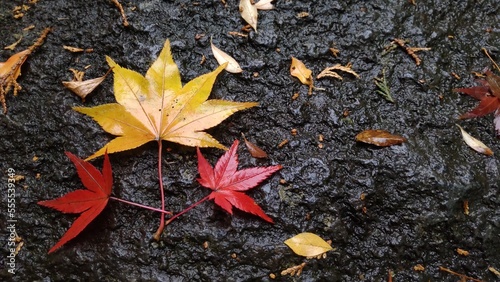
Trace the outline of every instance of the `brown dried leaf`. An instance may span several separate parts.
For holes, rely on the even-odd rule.
[[[292,62],[290,67],[290,71],[291,75],[297,78],[304,84],[309,86],[309,94],[311,93],[313,86],[312,71],[305,66],[303,62],[299,60],[294,57],[292,57]]]
[[[469,202],[468,200],[464,200],[463,203],[463,212],[465,215],[469,215]]]
[[[395,145],[400,144],[407,141],[404,137],[392,134],[387,131],[383,130],[365,130],[360,133],[355,137],[356,141],[371,144],[382,147]]]
[[[228,63],[225,69],[227,71],[231,73],[239,73],[243,72],[243,71],[237,61],[232,57],[223,51],[218,48],[212,43],[212,39],[210,40],[211,46],[212,51],[214,55],[220,66],[221,65],[225,63]]]
[[[252,157],[257,158],[266,158],[268,157],[267,153],[260,148],[256,145],[246,139],[245,135],[242,132],[242,137],[244,138],[245,144]]]
[[[461,131],[462,135],[463,138],[467,145],[477,152],[484,154],[488,156],[492,156],[494,154],[492,150],[485,145],[484,143],[468,134],[460,125],[457,125]]]
[[[112,69],[109,69],[106,74],[100,77],[92,79],[87,80],[83,80],[84,72],[78,71],[73,69],[69,69],[74,73],[74,77],[73,81],[62,81],[63,85],[70,90],[80,97],[84,101],[87,95],[91,93],[97,86],[101,84]]]
[[[251,25],[254,30],[257,31],[257,25],[258,13],[257,9],[251,0],[240,0],[239,9],[240,13],[242,17],[247,23]]]

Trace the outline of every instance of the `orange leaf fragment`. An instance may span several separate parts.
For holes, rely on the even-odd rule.
[[[62,81],[63,85],[70,90],[80,97],[84,101],[87,95],[91,93],[97,86],[101,84],[113,68],[110,68],[103,76],[96,78],[87,80],[83,80],[84,72],[78,71],[74,69],[69,69],[74,73],[74,77],[73,81]]]
[[[267,153],[260,148],[256,145],[246,139],[245,135],[242,132],[242,137],[244,138],[245,144],[252,157],[257,158],[266,158],[268,157]]]
[[[291,75],[297,78],[301,81],[301,83],[309,86],[309,92],[307,93],[311,94],[313,86],[312,71],[305,66],[303,62],[299,60],[294,57],[292,57],[292,62],[290,67],[290,71]]]
[[[360,133],[355,137],[356,141],[371,144],[382,147],[396,145],[400,144],[407,141],[404,137],[398,135],[394,135],[384,130],[365,130]]]
[[[20,89],[21,91],[21,86],[17,83],[17,79],[21,73],[21,67],[31,53],[35,51],[35,49],[43,44],[43,42],[47,35],[51,30],[51,28],[44,29],[39,37],[35,43],[27,49],[23,51],[17,53],[11,56],[6,62],[0,63],[0,102],[2,105],[5,113],[7,113],[7,109],[5,97],[10,91],[12,88],[15,97]]]

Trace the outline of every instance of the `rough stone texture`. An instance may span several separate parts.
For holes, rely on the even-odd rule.
[[[0,166],[2,187],[6,187],[8,167],[27,178],[16,186],[16,230],[25,243],[16,260],[16,276],[0,270],[2,281],[229,281],[268,280],[271,272],[286,281],[294,279],[279,276],[281,270],[306,260],[293,254],[282,241],[305,230],[332,240],[336,250],[325,259],[309,261],[299,280],[358,281],[386,281],[390,269],[394,271],[396,281],[458,281],[457,277],[438,271],[440,265],[488,282],[496,279],[487,266],[500,267],[499,141],[495,137],[491,117],[457,122],[457,117],[477,105],[472,98],[451,92],[451,88],[474,86],[473,72],[492,66],[480,49],[485,46],[499,62],[499,1],[417,1],[415,6],[406,1],[337,1],[331,0],[303,1],[277,0],[275,10],[259,12],[258,33],[251,32],[247,38],[228,35],[229,31],[238,31],[244,23],[239,14],[237,1],[229,0],[226,8],[219,0],[195,1],[122,1],[131,26],[124,28],[118,11],[110,1],[70,1],[57,0],[34,3],[21,19],[13,20],[11,9],[24,1],[0,1],[0,48],[13,43],[25,27],[34,24],[15,51],[0,50],[0,62],[31,44],[46,25],[55,28],[42,47],[25,62],[19,82],[24,88],[17,97],[7,96],[9,115],[0,115]],[[206,202],[168,226],[160,242],[150,241],[160,215],[114,202],[79,236],[53,255],[45,254],[76,218],[35,205],[38,200],[54,198],[82,186],[64,150],[86,157],[113,138],[89,118],[73,111],[70,107],[83,105],[80,99],[62,87],[61,81],[72,79],[68,69],[91,65],[85,77],[96,77],[108,70],[103,56],[109,55],[123,66],[144,73],[156,57],[166,38],[170,40],[184,83],[217,67],[209,46],[210,35],[219,48],[234,56],[246,71],[242,75],[220,74],[211,97],[242,101],[260,101],[260,107],[238,113],[209,132],[228,146],[241,132],[268,152],[271,160],[255,160],[240,146],[241,167],[281,163],[285,168],[250,194],[277,223],[273,225],[238,211],[232,216]],[[152,143],[138,149],[111,155],[115,181],[113,195],[158,207],[157,146]],[[197,184],[195,150],[167,143],[172,151],[163,153],[168,208],[178,212],[209,193]],[[360,80],[346,74],[343,81],[325,78],[314,83],[321,89],[308,96],[306,87],[288,74],[291,55],[301,60],[316,74],[329,65],[350,63],[361,76]],[[356,143],[353,136],[367,128],[387,129],[409,139],[404,145],[381,149]],[[401,48],[382,56],[385,47],[395,38],[406,38],[411,46],[431,47],[431,51],[418,53],[424,62],[419,67]],[[498,154],[490,158],[476,153],[465,145],[455,124],[459,123]],[[111,75],[83,104],[92,106],[114,101]],[[391,105],[375,92],[374,79],[384,68],[396,103]],[[2,191],[0,222],[3,267],[7,254],[7,195]],[[94,49],[94,53],[72,54],[62,49],[63,44]],[[212,163],[222,154],[221,150],[203,150]],[[470,202],[470,215],[463,215],[462,201]],[[468,257],[458,256],[456,247],[471,251]],[[333,57],[328,48],[335,46],[341,52],[338,58]],[[324,135],[324,148],[318,148],[318,134]],[[422,273],[412,270],[417,263],[426,267]],[[284,138],[291,141],[281,149],[276,147]],[[299,12],[309,12],[309,17],[298,18]],[[463,77],[459,81],[451,76],[451,71]],[[207,56],[207,62],[200,66],[201,55]],[[290,99],[294,92],[301,93],[297,100]],[[201,247],[206,240],[209,244],[208,250]],[[197,41],[195,34],[207,34]],[[279,184],[280,177],[287,181],[286,185]],[[298,136],[289,134],[296,127]]]

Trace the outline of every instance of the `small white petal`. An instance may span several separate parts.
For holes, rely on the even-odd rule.
[[[231,73],[240,73],[243,71],[237,61],[229,55],[215,46],[212,42],[212,39],[211,42],[211,46],[214,56],[220,65],[221,65],[227,62],[228,64],[225,69],[227,71]]]
[[[258,10],[270,10],[274,8],[272,4],[270,3],[274,0],[260,0],[259,2],[254,5]]]
[[[484,144],[484,143],[468,134],[460,125],[456,125],[460,128],[462,135],[462,136],[467,145],[468,145],[473,149],[478,152],[486,155],[491,156],[493,155],[493,151]]]
[[[256,32],[257,30],[257,23],[258,15],[257,8],[251,2],[251,0],[240,0],[239,9],[241,15],[245,21],[253,27]]]

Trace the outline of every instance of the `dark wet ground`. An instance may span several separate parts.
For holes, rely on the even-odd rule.
[[[7,187],[8,168],[27,178],[16,186],[16,231],[25,243],[17,257],[14,277],[4,269],[0,271],[0,280],[27,281],[227,281],[270,280],[269,275],[274,272],[280,280],[294,280],[278,275],[283,269],[305,262],[282,243],[286,239],[306,230],[332,240],[336,250],[321,260],[310,260],[298,281],[388,281],[388,270],[394,271],[394,281],[459,281],[458,277],[439,271],[439,265],[485,281],[496,281],[488,266],[500,269],[500,241],[499,156],[485,157],[466,147],[455,124],[458,116],[477,105],[472,98],[451,92],[451,88],[474,86],[473,72],[492,66],[480,49],[485,46],[499,62],[499,1],[417,1],[415,6],[406,1],[276,1],[274,10],[259,12],[258,33],[251,32],[248,38],[227,35],[244,25],[234,0],[225,7],[218,1],[122,1],[131,26],[124,28],[117,8],[109,1],[40,1],[36,4],[4,0],[0,2],[0,48],[13,43],[25,27],[34,24],[36,29],[26,32],[15,53],[28,47],[46,25],[54,27],[45,44],[24,64],[19,82],[24,88],[17,97],[8,96],[9,115],[0,115],[0,167],[3,174],[1,187]],[[108,70],[103,56],[109,55],[123,66],[144,73],[169,37],[184,83],[217,67],[209,46],[210,35],[218,46],[234,56],[246,71],[242,75],[220,74],[211,97],[240,101],[260,101],[260,107],[238,113],[209,132],[227,146],[242,132],[268,152],[271,160],[257,161],[240,147],[241,167],[281,163],[285,168],[250,194],[277,223],[273,225],[238,211],[232,216],[206,202],[168,226],[159,244],[150,240],[159,222],[158,214],[113,202],[82,234],[54,254],[46,255],[76,217],[40,207],[35,203],[82,187],[65,150],[85,158],[112,139],[95,122],[70,108],[83,105],[80,99],[62,87],[61,81],[71,79],[69,68],[81,69],[90,64],[86,77],[96,77]],[[138,149],[110,156],[115,176],[114,195],[156,207],[160,206],[156,165],[156,144],[152,143]],[[194,181],[197,176],[195,150],[168,143],[173,152],[163,154],[168,208],[177,212],[209,193]],[[345,74],[343,81],[325,78],[314,83],[323,90],[307,96],[307,88],[288,74],[291,55],[303,61],[316,75],[326,66],[351,62],[360,79]],[[409,139],[404,145],[381,149],[356,143],[353,136],[368,128],[388,129]],[[490,117],[459,122],[467,131],[487,144],[498,156],[500,148]],[[429,47],[433,50],[419,53],[423,61],[419,67],[401,48],[382,56],[385,47],[395,38],[406,38],[411,46]],[[90,107],[113,101],[111,76],[83,104]],[[375,92],[374,79],[384,68],[396,103],[390,104]],[[7,194],[3,190],[1,206],[2,267],[7,255]],[[23,3],[31,7],[21,19],[12,19],[12,8]],[[66,45],[95,49],[93,53],[75,55],[61,48]],[[212,164],[223,153],[217,149],[204,150]],[[5,61],[14,51],[1,50],[0,61]],[[463,215],[463,201],[469,201],[470,215]],[[470,251],[468,258],[457,254],[457,247]],[[338,58],[331,56],[330,46],[341,50]],[[276,148],[283,139],[291,140],[285,147]],[[413,269],[418,263],[426,268],[420,273]],[[323,148],[319,148],[318,135],[324,135]],[[195,41],[195,34],[205,33],[206,37]],[[303,19],[296,15],[302,11],[310,14]],[[201,55],[207,56],[207,63],[200,65]],[[301,93],[297,100],[290,99],[295,92]],[[293,137],[289,131],[295,128],[299,133]],[[454,71],[462,80],[451,77]],[[206,240],[210,248],[202,248]],[[100,168],[101,159],[94,162]]]

